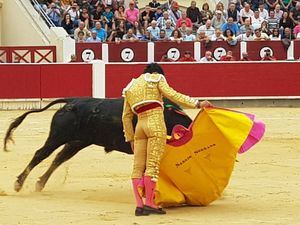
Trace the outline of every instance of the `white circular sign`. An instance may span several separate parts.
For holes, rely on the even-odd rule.
[[[167,52],[167,56],[170,60],[171,59],[175,61],[179,59],[180,57],[180,51],[176,48],[170,48]]]
[[[226,55],[226,49],[223,48],[223,47],[219,47],[215,49],[213,53],[214,58],[218,61],[220,60],[222,56]]]
[[[128,62],[132,61],[134,57],[134,53],[132,49],[130,48],[124,48],[121,52],[121,57],[123,61]]]
[[[83,61],[87,62],[88,61],[94,60],[95,59],[95,55],[93,50],[89,49],[85,49],[82,53],[81,56]]]
[[[269,47],[265,47],[261,48],[260,52],[260,56],[262,59],[265,55],[266,51],[270,51],[270,55],[273,56],[273,50]]]

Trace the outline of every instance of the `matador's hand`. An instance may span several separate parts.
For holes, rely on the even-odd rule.
[[[197,107],[197,108],[212,107],[213,106],[211,102],[210,104],[210,102],[206,100],[202,101],[198,100]]]

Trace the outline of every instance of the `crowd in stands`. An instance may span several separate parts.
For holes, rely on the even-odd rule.
[[[153,0],[141,10],[138,9],[137,1],[131,0],[127,5],[125,0],[38,0],[39,5],[35,5],[37,10],[44,10],[53,23],[57,26],[61,26],[78,42],[109,42],[114,41],[118,42],[122,40],[133,41],[165,41],[167,40],[181,42],[182,41],[203,41],[207,43],[211,41],[226,41],[229,45],[234,45],[239,41],[244,41],[283,40],[283,43],[288,47],[291,40],[296,39],[300,39],[300,2],[297,0],[229,0],[229,6],[224,6],[222,2],[217,3],[215,9],[211,10],[208,3],[204,3],[201,8],[197,8],[196,1],[192,0],[190,5],[186,11],[180,10],[178,2],[172,0],[168,0],[162,4]]]

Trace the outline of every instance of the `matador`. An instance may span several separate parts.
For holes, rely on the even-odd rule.
[[[154,197],[156,183],[158,179],[160,162],[162,156],[165,148],[167,136],[163,110],[163,96],[183,106],[190,108],[199,108],[211,106],[211,103],[207,101],[200,101],[177,92],[168,85],[162,69],[158,64],[152,63],[147,66],[143,73],[137,78],[132,80],[123,91],[124,105],[122,118],[125,138],[126,142],[130,142],[134,153],[134,158],[133,169],[131,177],[136,203],[135,215],[138,216],[154,214],[165,214],[166,212],[155,204]],[[138,190],[138,186],[143,180],[146,198],[145,205]],[[138,119],[137,124],[134,131],[132,120],[135,113]]]

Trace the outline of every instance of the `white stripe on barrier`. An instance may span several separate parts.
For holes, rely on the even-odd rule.
[[[294,60],[294,41],[291,41],[291,43],[287,51],[287,59],[290,60]]]
[[[105,98],[105,62],[101,60],[93,60],[92,62],[91,60],[92,66],[92,96],[95,98]]]
[[[147,54],[148,58],[147,57],[148,62],[152,63],[150,62],[154,62],[154,43],[152,42],[148,42],[148,56]]]
[[[104,44],[106,43],[102,44],[102,59],[104,62],[108,62],[109,60],[109,59],[108,44]]]
[[[247,42],[243,41],[241,41],[240,44],[240,58],[242,58],[242,53],[247,52]]]
[[[201,43],[199,42],[194,42],[194,57],[196,61],[200,61],[201,57]]]

